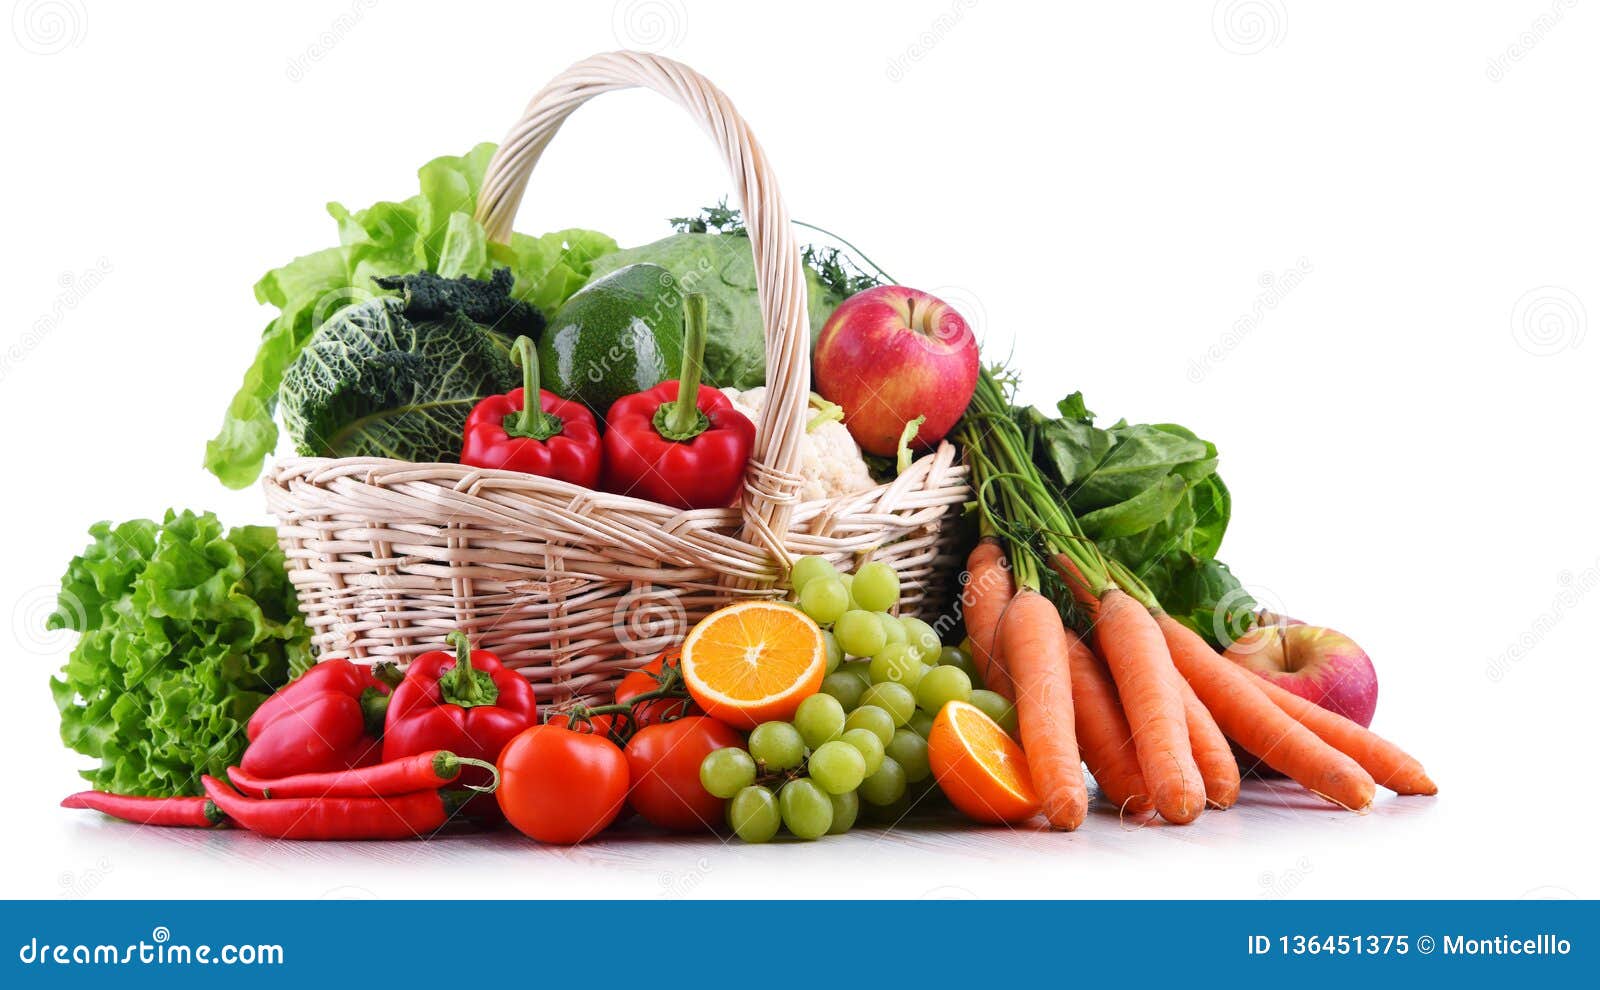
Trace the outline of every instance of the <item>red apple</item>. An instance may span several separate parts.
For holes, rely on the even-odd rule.
[[[1266,624],[1250,630],[1233,643],[1225,654],[1229,659],[1282,688],[1368,727],[1372,721],[1378,694],[1376,671],[1366,652],[1350,638],[1332,629],[1303,624]]]
[[[941,440],[965,411],[975,388],[979,366],[978,345],[965,319],[949,304],[925,292],[897,285],[872,287],[849,298],[834,311],[821,330],[814,352],[815,385],[821,396],[845,409],[845,425],[864,451],[882,456],[893,456],[908,421],[925,416],[912,445],[924,450]]]

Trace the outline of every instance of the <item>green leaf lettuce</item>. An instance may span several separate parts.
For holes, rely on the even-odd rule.
[[[300,615],[273,529],[256,525],[225,530],[214,515],[169,511],[160,525],[150,520],[94,524],[89,546],[68,564],[49,628],[74,630],[82,634],[51,690],[61,716],[61,738],[67,746],[100,762],[82,774],[95,788],[122,794],[165,795],[200,794],[200,774],[219,775],[244,752],[246,720],[270,693],[313,662],[308,628]]]

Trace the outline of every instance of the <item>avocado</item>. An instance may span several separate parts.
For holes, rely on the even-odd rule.
[[[601,418],[617,398],[651,388],[680,374],[683,340],[683,295],[676,279],[665,267],[645,262],[624,267],[584,287],[567,301],[547,328],[538,346],[541,386],[565,398],[579,400]]]

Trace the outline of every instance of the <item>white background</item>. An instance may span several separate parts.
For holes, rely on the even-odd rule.
[[[1594,783],[1600,560],[1593,394],[1600,365],[1600,273],[1595,170],[1600,12],[1571,0],[1471,4],[1153,3],[1089,7],[988,2],[725,4],[703,0],[425,5],[375,0],[237,7],[10,0],[12,23],[0,36],[5,211],[0,229],[0,419],[5,428],[7,548],[0,598],[11,619],[0,742],[12,772],[0,828],[8,896],[707,895],[1397,897],[1600,895],[1600,868],[1585,838],[1599,810]],[[1125,831],[1103,814],[1072,836],[959,830],[753,848],[627,837],[573,851],[546,851],[516,837],[385,846],[276,846],[236,835],[141,831],[53,807],[83,761],[59,746],[47,681],[71,643],[40,631],[59,574],[95,519],[159,515],[168,505],[214,508],[230,522],[268,521],[258,490],[224,491],[199,463],[270,313],[250,296],[260,272],[335,240],[321,204],[410,196],[418,164],[498,137],[544,80],[584,54],[626,45],[657,49],[698,67],[735,98],[778,166],[793,215],[845,233],[902,281],[942,293],[969,311],[990,359],[1010,358],[1039,404],[1080,388],[1101,415],[1185,423],[1219,445],[1237,504],[1224,556],[1262,599],[1355,635],[1376,659],[1383,688],[1375,726],[1420,755],[1444,790],[1437,800],[1386,798],[1365,818],[1327,811],[1292,794],[1253,789],[1244,806],[1189,827]],[[527,232],[586,225],[636,244],[728,189],[704,137],[656,96],[613,94],[571,120],[537,173],[518,222]]]

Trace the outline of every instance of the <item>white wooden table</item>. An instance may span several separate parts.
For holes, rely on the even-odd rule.
[[[226,830],[203,832],[138,828],[59,809],[41,847],[10,850],[10,896],[348,898],[449,897],[522,898],[838,897],[995,898],[1493,896],[1561,896],[1569,894],[1576,864],[1531,843],[1512,856],[1487,828],[1452,828],[1463,809],[1451,800],[1383,797],[1369,814],[1358,816],[1334,809],[1286,784],[1251,781],[1239,806],[1183,828],[1120,822],[1115,813],[1098,808],[1077,833],[974,827],[948,815],[910,819],[891,829],[865,827],[813,843],[782,841],[756,847],[714,837],[662,835],[632,824],[575,849],[541,846],[513,832],[442,837],[426,842],[334,843],[278,842]]]

